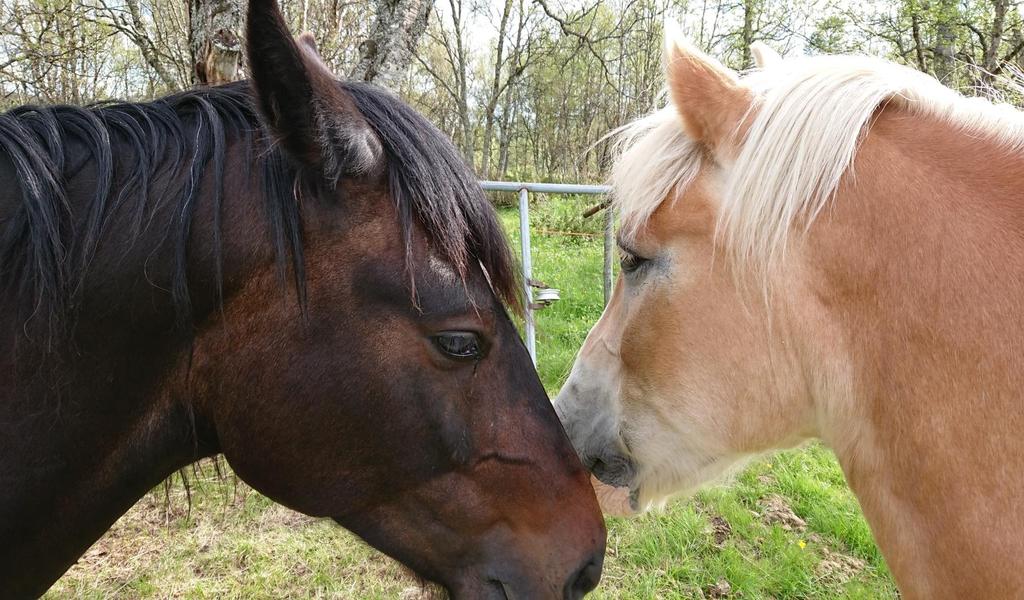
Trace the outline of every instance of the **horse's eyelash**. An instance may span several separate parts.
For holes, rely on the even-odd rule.
[[[647,258],[639,255],[635,253],[620,247],[619,250],[620,260],[620,264],[623,271],[628,273],[635,272],[641,269],[651,261]]]

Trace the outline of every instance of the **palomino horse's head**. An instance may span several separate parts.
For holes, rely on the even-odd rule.
[[[267,495],[304,513],[332,518],[425,577],[443,584],[457,597],[578,598],[596,585],[602,564],[605,530],[588,478],[564,434],[501,299],[514,304],[518,289],[508,247],[494,212],[451,143],[413,110],[382,90],[338,81],[322,64],[311,41],[291,38],[273,0],[252,0],[248,25],[248,55],[257,101],[266,124],[305,179],[302,190],[307,294],[306,323],[297,323],[277,303],[266,301],[279,278],[273,263],[225,302],[225,321],[235,340],[214,332],[196,339],[196,370],[210,390],[199,411],[212,423],[220,449],[240,476]]]
[[[984,163],[957,163],[969,156],[1007,156],[1007,149],[1020,148],[1024,124],[1017,113],[980,101],[968,101],[924,75],[875,59],[844,57],[788,59],[740,78],[711,58],[674,40],[667,45],[666,66],[671,106],[626,127],[621,134],[624,149],[612,172],[614,206],[620,211],[621,273],[608,306],[587,339],[554,406],[585,465],[605,484],[629,490],[633,510],[695,487],[749,456],[819,435],[836,449],[850,474],[843,448],[863,448],[872,431],[864,423],[881,418],[882,410],[852,403],[854,385],[876,381],[853,373],[853,353],[866,358],[866,369],[889,365],[888,379],[907,354],[883,358],[879,347],[851,349],[881,317],[856,314],[847,302],[892,300],[894,308],[910,312],[914,300],[873,290],[952,269],[947,265],[921,267],[932,254],[906,251],[910,240],[922,237],[919,248],[963,237],[938,234],[943,226],[926,220],[970,193],[949,177],[951,165],[985,168]],[[932,290],[929,303],[946,292],[932,277],[909,291]],[[927,339],[927,329],[895,340]],[[912,324],[896,313],[886,323]],[[974,144],[981,150],[941,152]],[[991,244],[991,232],[977,236]]]
[[[622,270],[607,308],[589,334],[554,406],[584,463],[603,484],[628,489],[631,508],[636,511],[672,493],[684,491],[722,472],[742,457],[795,440],[808,432],[812,417],[801,383],[789,373],[785,347],[770,332],[767,314],[755,287],[746,288],[744,275],[731,268],[717,226],[727,171],[735,163],[756,93],[739,83],[734,75],[710,58],[670,41],[666,57],[672,106],[624,128],[621,134],[624,151],[613,169],[613,201],[623,220],[618,239]],[[609,510],[622,510],[621,499],[605,506]]]

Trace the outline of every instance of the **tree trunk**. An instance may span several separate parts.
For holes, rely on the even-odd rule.
[[[741,69],[747,69],[753,66],[751,46],[754,41],[754,24],[757,7],[757,0],[744,0],[743,6],[744,12],[743,28],[741,34]]]
[[[1009,0],[993,0],[994,14],[987,47],[986,46],[982,64],[983,70],[981,77],[987,83],[991,84],[995,75],[1001,71],[1001,66],[1000,50],[1004,33],[1006,12],[1009,4]]]
[[[375,83],[397,91],[400,77],[405,68],[409,65],[417,43],[426,29],[432,5],[432,0],[372,0],[376,17],[368,38],[359,44],[360,59],[350,74],[351,78]]]
[[[465,33],[463,29],[463,0],[448,0],[452,13],[451,17],[453,25],[454,47],[448,49],[449,56],[453,58],[451,65],[456,76],[457,102],[460,124],[462,131],[461,136],[463,155],[471,168],[475,168],[474,152],[475,138],[469,107],[469,58],[464,38]]]
[[[957,20],[957,0],[940,0],[937,7],[936,20],[936,43],[934,51],[935,58],[933,62],[934,74],[938,80],[952,87],[955,82],[951,81],[954,71],[955,48],[956,38],[955,24]]]
[[[105,0],[99,0],[99,7],[109,20],[109,25],[126,36],[139,50],[144,60],[168,92],[180,88],[183,82],[179,81],[166,67],[161,60],[160,52],[149,32],[143,16],[143,12],[138,0],[125,0],[124,6],[113,6]],[[152,96],[152,90],[147,90],[147,96]],[[123,15],[122,10],[127,12],[128,18]]]
[[[919,71],[926,73],[928,72],[927,65],[924,54],[924,46],[921,34],[921,24],[920,13],[917,9],[912,9],[911,19],[912,31],[916,64]]]
[[[238,80],[243,76],[242,63],[242,33],[244,25],[244,13],[242,0],[189,0],[189,44],[193,67],[193,83],[200,85],[213,85]]]
[[[496,51],[491,89],[486,109],[480,172],[484,178],[489,177],[491,148],[493,137],[495,111],[500,98],[501,90],[501,76],[504,59],[505,40],[509,16],[512,8],[512,0],[504,0],[502,14],[498,31]],[[510,69],[515,67],[511,64]]]
[[[1011,52],[1006,55],[1003,60],[1003,68],[1008,64],[1013,65],[1018,71],[1018,73],[1024,73],[1024,28],[1023,29],[1019,23],[1014,30],[1010,39],[1010,44],[1012,48]]]
[[[510,85],[505,92],[501,120],[499,124],[499,138],[498,142],[499,148],[498,171],[499,178],[503,178],[507,175],[508,169],[509,153],[512,136],[512,128],[515,122],[513,115],[514,105],[512,97],[513,88]]]
[[[468,104],[465,100],[459,103],[459,118],[460,120],[462,149],[464,157],[467,163],[471,168],[475,168],[474,152],[475,138],[472,122],[470,116]]]

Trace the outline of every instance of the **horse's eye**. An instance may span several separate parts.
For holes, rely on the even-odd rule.
[[[478,337],[475,333],[462,331],[451,331],[449,332],[443,332],[433,336],[433,341],[440,351],[452,358],[467,360],[474,360],[482,358],[483,354],[481,350],[481,345]]]
[[[620,248],[620,268],[625,273],[631,273],[636,271],[649,262],[649,259],[641,257],[633,253]]]

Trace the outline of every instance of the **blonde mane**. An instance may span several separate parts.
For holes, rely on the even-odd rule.
[[[741,82],[755,92],[754,116],[736,160],[726,170],[717,234],[737,264],[767,272],[771,265],[783,257],[791,230],[799,224],[806,230],[829,201],[844,174],[850,170],[861,139],[878,107],[893,103],[913,113],[942,118],[967,135],[987,136],[1011,152],[1024,152],[1024,114],[1012,107],[961,95],[920,72],[879,59],[847,56],[823,56],[787,59],[743,76]],[[618,133],[621,153],[611,175],[615,203],[621,216],[621,236],[631,240],[662,202],[680,197],[700,170],[703,150],[684,133],[676,108],[671,105],[622,128]]]
[[[612,199],[620,214],[620,233],[624,239],[632,239],[662,202],[669,198],[673,200],[683,193],[700,171],[703,151],[700,146],[685,134],[675,108],[669,106],[624,126],[611,134],[615,138],[618,157],[612,169],[610,180],[613,191]]]

